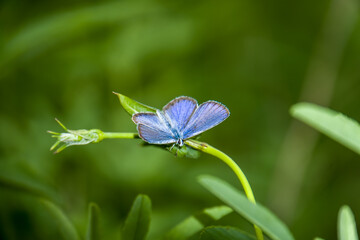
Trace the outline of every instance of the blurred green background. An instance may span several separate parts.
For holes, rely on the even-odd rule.
[[[106,140],[97,144],[71,147],[54,156],[49,150],[54,141],[45,130],[62,131],[53,118],[58,117],[69,129],[98,128],[104,131],[132,132],[136,129],[129,116],[121,107],[113,91],[121,93],[148,105],[160,108],[173,98],[182,95],[192,96],[201,102],[211,99],[224,103],[231,111],[230,119],[202,135],[201,139],[220,149],[235,159],[248,177],[258,201],[266,206],[287,223],[297,239],[309,239],[318,236],[328,239],[336,239],[336,219],[338,210],[342,204],[349,204],[360,223],[360,163],[358,155],[291,118],[288,112],[291,105],[301,100],[326,105],[360,121],[360,70],[360,30],[357,0],[287,1],[283,0],[195,1],[40,1],[2,0],[0,7],[0,239],[61,239],[52,217],[35,196],[16,190],[17,186],[35,186],[39,193],[48,196],[61,207],[83,236],[86,228],[88,203],[92,201],[100,205],[104,239],[115,239],[137,193],[148,194],[153,203],[153,217],[149,239],[155,239],[186,217],[204,208],[221,204],[197,183],[196,177],[201,174],[211,174],[222,178],[241,188],[234,174],[220,161],[204,154],[198,159],[180,159],[161,149],[141,146],[141,140]],[[219,221],[220,226],[228,224],[252,231],[251,226],[234,213]]]

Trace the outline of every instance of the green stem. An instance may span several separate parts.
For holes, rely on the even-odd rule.
[[[252,203],[256,204],[254,196],[252,190],[248,181],[245,175],[237,164],[228,156],[224,153],[217,149],[205,143],[193,140],[186,140],[185,143],[191,147],[214,156],[218,158],[227,164],[233,171],[237,176],[244,189],[245,193],[247,197]],[[125,139],[132,139],[139,138],[138,133],[130,133],[108,132],[103,132],[98,129],[86,130],[86,131],[98,134],[99,138],[94,143],[102,141],[104,139],[118,139],[116,138]],[[254,225],[255,230],[256,234],[258,240],[263,240],[263,234],[261,230],[258,226]],[[79,131],[84,134],[82,129],[77,131],[73,130],[68,130],[58,121],[63,127],[66,131],[72,134],[79,134]],[[65,148],[70,145],[65,144],[59,149],[55,152],[59,152]],[[58,144],[62,140],[58,140],[58,141],[52,149]],[[49,132],[57,136],[58,134],[53,132]]]
[[[214,156],[218,158],[228,165],[231,168],[238,178],[244,189],[245,193],[247,197],[252,203],[256,204],[255,198],[249,183],[245,175],[238,165],[228,156],[226,154],[215,148],[206,143],[201,142],[194,140],[186,140],[185,143],[186,144],[194,148],[203,152]],[[260,228],[256,225],[254,225],[256,235],[258,240],[262,240],[264,239],[263,234]]]
[[[103,132],[103,139],[112,139],[116,138],[129,139],[139,138],[138,133],[127,133],[111,132]]]

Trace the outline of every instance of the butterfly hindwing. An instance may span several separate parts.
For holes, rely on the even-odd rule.
[[[209,129],[214,127],[224,121],[228,116],[229,118],[230,113],[226,106],[218,102],[214,101],[207,101],[199,106],[193,114],[187,124],[182,133],[183,139],[187,139],[197,135]]]
[[[139,136],[145,141],[151,144],[168,144],[175,143],[176,141],[176,139],[168,132],[160,131],[162,130],[152,128],[146,125],[140,124],[139,123],[137,127],[139,134]]]
[[[170,102],[163,108],[163,112],[166,117],[169,121],[172,128],[176,130],[179,133],[185,128],[191,116],[194,112],[196,109],[198,105],[196,100],[190,97],[179,97],[177,98],[176,98]]]
[[[137,113],[133,115],[132,119],[137,125],[139,136],[145,141],[152,144],[168,144],[176,142],[177,139],[175,139],[173,134],[169,128],[166,123],[159,118],[158,114],[152,113]]]

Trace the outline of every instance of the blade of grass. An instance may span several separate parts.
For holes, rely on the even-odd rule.
[[[138,195],[135,200],[129,213],[124,226],[122,230],[122,239],[127,240],[145,240],[149,229],[151,214],[151,201],[149,197],[145,195]]]
[[[224,181],[214,177],[210,176],[200,176],[199,181],[204,187],[221,200],[232,208],[236,212],[242,216],[250,222],[260,227],[267,235],[273,239],[278,240],[295,240],[285,224],[278,219],[274,214],[264,207],[258,204],[254,204],[248,200],[245,196],[236,189]]]
[[[244,232],[236,228],[232,227],[209,227],[204,229],[204,230],[201,234],[200,240],[256,240],[255,236],[251,236]]]
[[[55,221],[57,225],[63,239],[66,240],[80,240],[79,236],[75,228],[71,222],[61,209],[56,205],[50,201],[43,199],[40,201],[51,214],[53,217],[54,223]]]
[[[0,174],[0,187],[7,188],[12,190],[21,192],[50,200],[55,202],[59,202],[59,197],[52,189],[47,186],[40,183],[28,177],[12,172],[12,175],[6,174],[2,171]]]
[[[214,207],[205,209],[199,213],[189,217],[184,220],[177,225],[165,236],[164,240],[182,240],[187,239],[195,234],[199,232],[205,227],[220,219],[225,216],[229,214],[234,211],[232,209],[226,206],[218,206]]]
[[[357,232],[355,219],[350,207],[349,207],[345,205],[340,208],[338,219],[338,239],[341,240],[358,240],[358,236]]]
[[[352,150],[360,155],[360,127],[359,123],[352,119],[347,117],[340,113],[324,107],[309,103],[299,103],[292,106],[290,111],[291,115],[295,118],[302,121],[312,127],[336,141]]]
[[[89,206],[88,215],[89,215],[88,219],[88,223],[86,237],[85,239],[88,240],[98,240],[102,239],[100,237],[99,220],[100,210],[98,206],[94,203],[90,203]]]

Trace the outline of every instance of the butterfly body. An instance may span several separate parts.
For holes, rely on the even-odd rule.
[[[176,98],[168,103],[163,109],[162,111],[158,110],[154,113],[137,113],[133,115],[132,119],[137,125],[139,136],[145,141],[151,144],[174,144],[182,148],[185,140],[193,137],[217,125],[226,119],[230,114],[229,110],[221,103],[214,101],[208,101],[198,106],[197,101],[192,98],[183,96]]]

